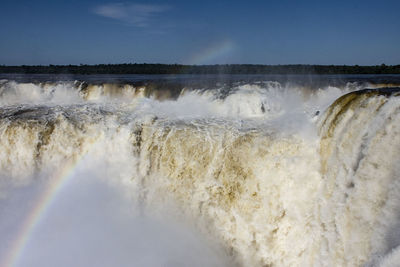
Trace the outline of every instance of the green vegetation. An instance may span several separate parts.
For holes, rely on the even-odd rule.
[[[361,66],[355,65],[353,66],[343,65],[261,65],[243,64],[221,65],[189,65],[167,64],[138,64],[111,64],[89,65],[53,65],[45,66],[41,65],[37,66],[28,65],[16,66],[8,66],[0,65],[0,73],[17,73],[40,74],[400,74],[400,65],[396,65],[388,66],[384,64],[373,66]]]

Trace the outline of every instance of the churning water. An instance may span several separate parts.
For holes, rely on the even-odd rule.
[[[331,77],[322,82],[305,79],[300,82],[260,77],[238,81],[201,83],[202,76],[192,77],[177,84],[158,80],[151,83],[118,81],[68,81],[49,78],[47,82],[9,77],[0,82],[0,266],[290,266],[395,266],[400,260],[400,90],[395,87],[400,77],[392,77],[390,82],[382,82],[382,77],[350,78]]]

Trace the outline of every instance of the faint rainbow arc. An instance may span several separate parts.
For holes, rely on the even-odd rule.
[[[11,246],[8,254],[2,262],[0,266],[5,267],[9,267],[16,266],[20,257],[23,253],[34,231],[40,223],[45,217],[47,212],[51,206],[55,197],[69,180],[73,172],[88,152],[88,150],[79,155],[75,160],[71,159],[66,162],[59,170],[52,175],[53,179],[46,187],[45,191],[38,199],[34,207],[29,213],[20,229],[19,234]]]
[[[211,64],[213,60],[223,56],[228,55],[234,50],[234,46],[233,42],[229,40],[225,40],[225,41],[214,44],[201,51],[197,54],[193,56],[191,60],[189,60],[189,64],[198,65]]]

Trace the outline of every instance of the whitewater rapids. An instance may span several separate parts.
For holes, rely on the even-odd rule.
[[[165,210],[194,224],[198,231],[222,248],[234,264],[245,266],[395,266],[400,260],[400,168],[398,163],[400,148],[400,88],[362,90],[382,86],[370,84],[347,84],[341,87],[329,86],[317,89],[290,86],[273,81],[234,85],[229,88],[183,88],[177,91],[159,90],[127,84],[91,84],[78,82],[30,83],[2,80],[0,86],[0,207],[10,196],[10,188],[29,187],[40,179],[50,179],[65,162],[77,162],[84,157],[94,158],[104,179],[123,186],[133,205],[139,205],[143,213],[157,215]]]

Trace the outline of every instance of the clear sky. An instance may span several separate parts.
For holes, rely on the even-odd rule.
[[[194,64],[237,63],[268,64],[349,64],[353,65],[400,64],[400,0],[358,0],[336,1],[320,0],[316,1],[286,0],[223,1],[213,0],[192,1],[188,0],[153,1],[71,0],[60,1],[55,0],[1,0],[0,31],[0,64],[12,65],[27,64],[88,64],[111,63],[173,63]]]

